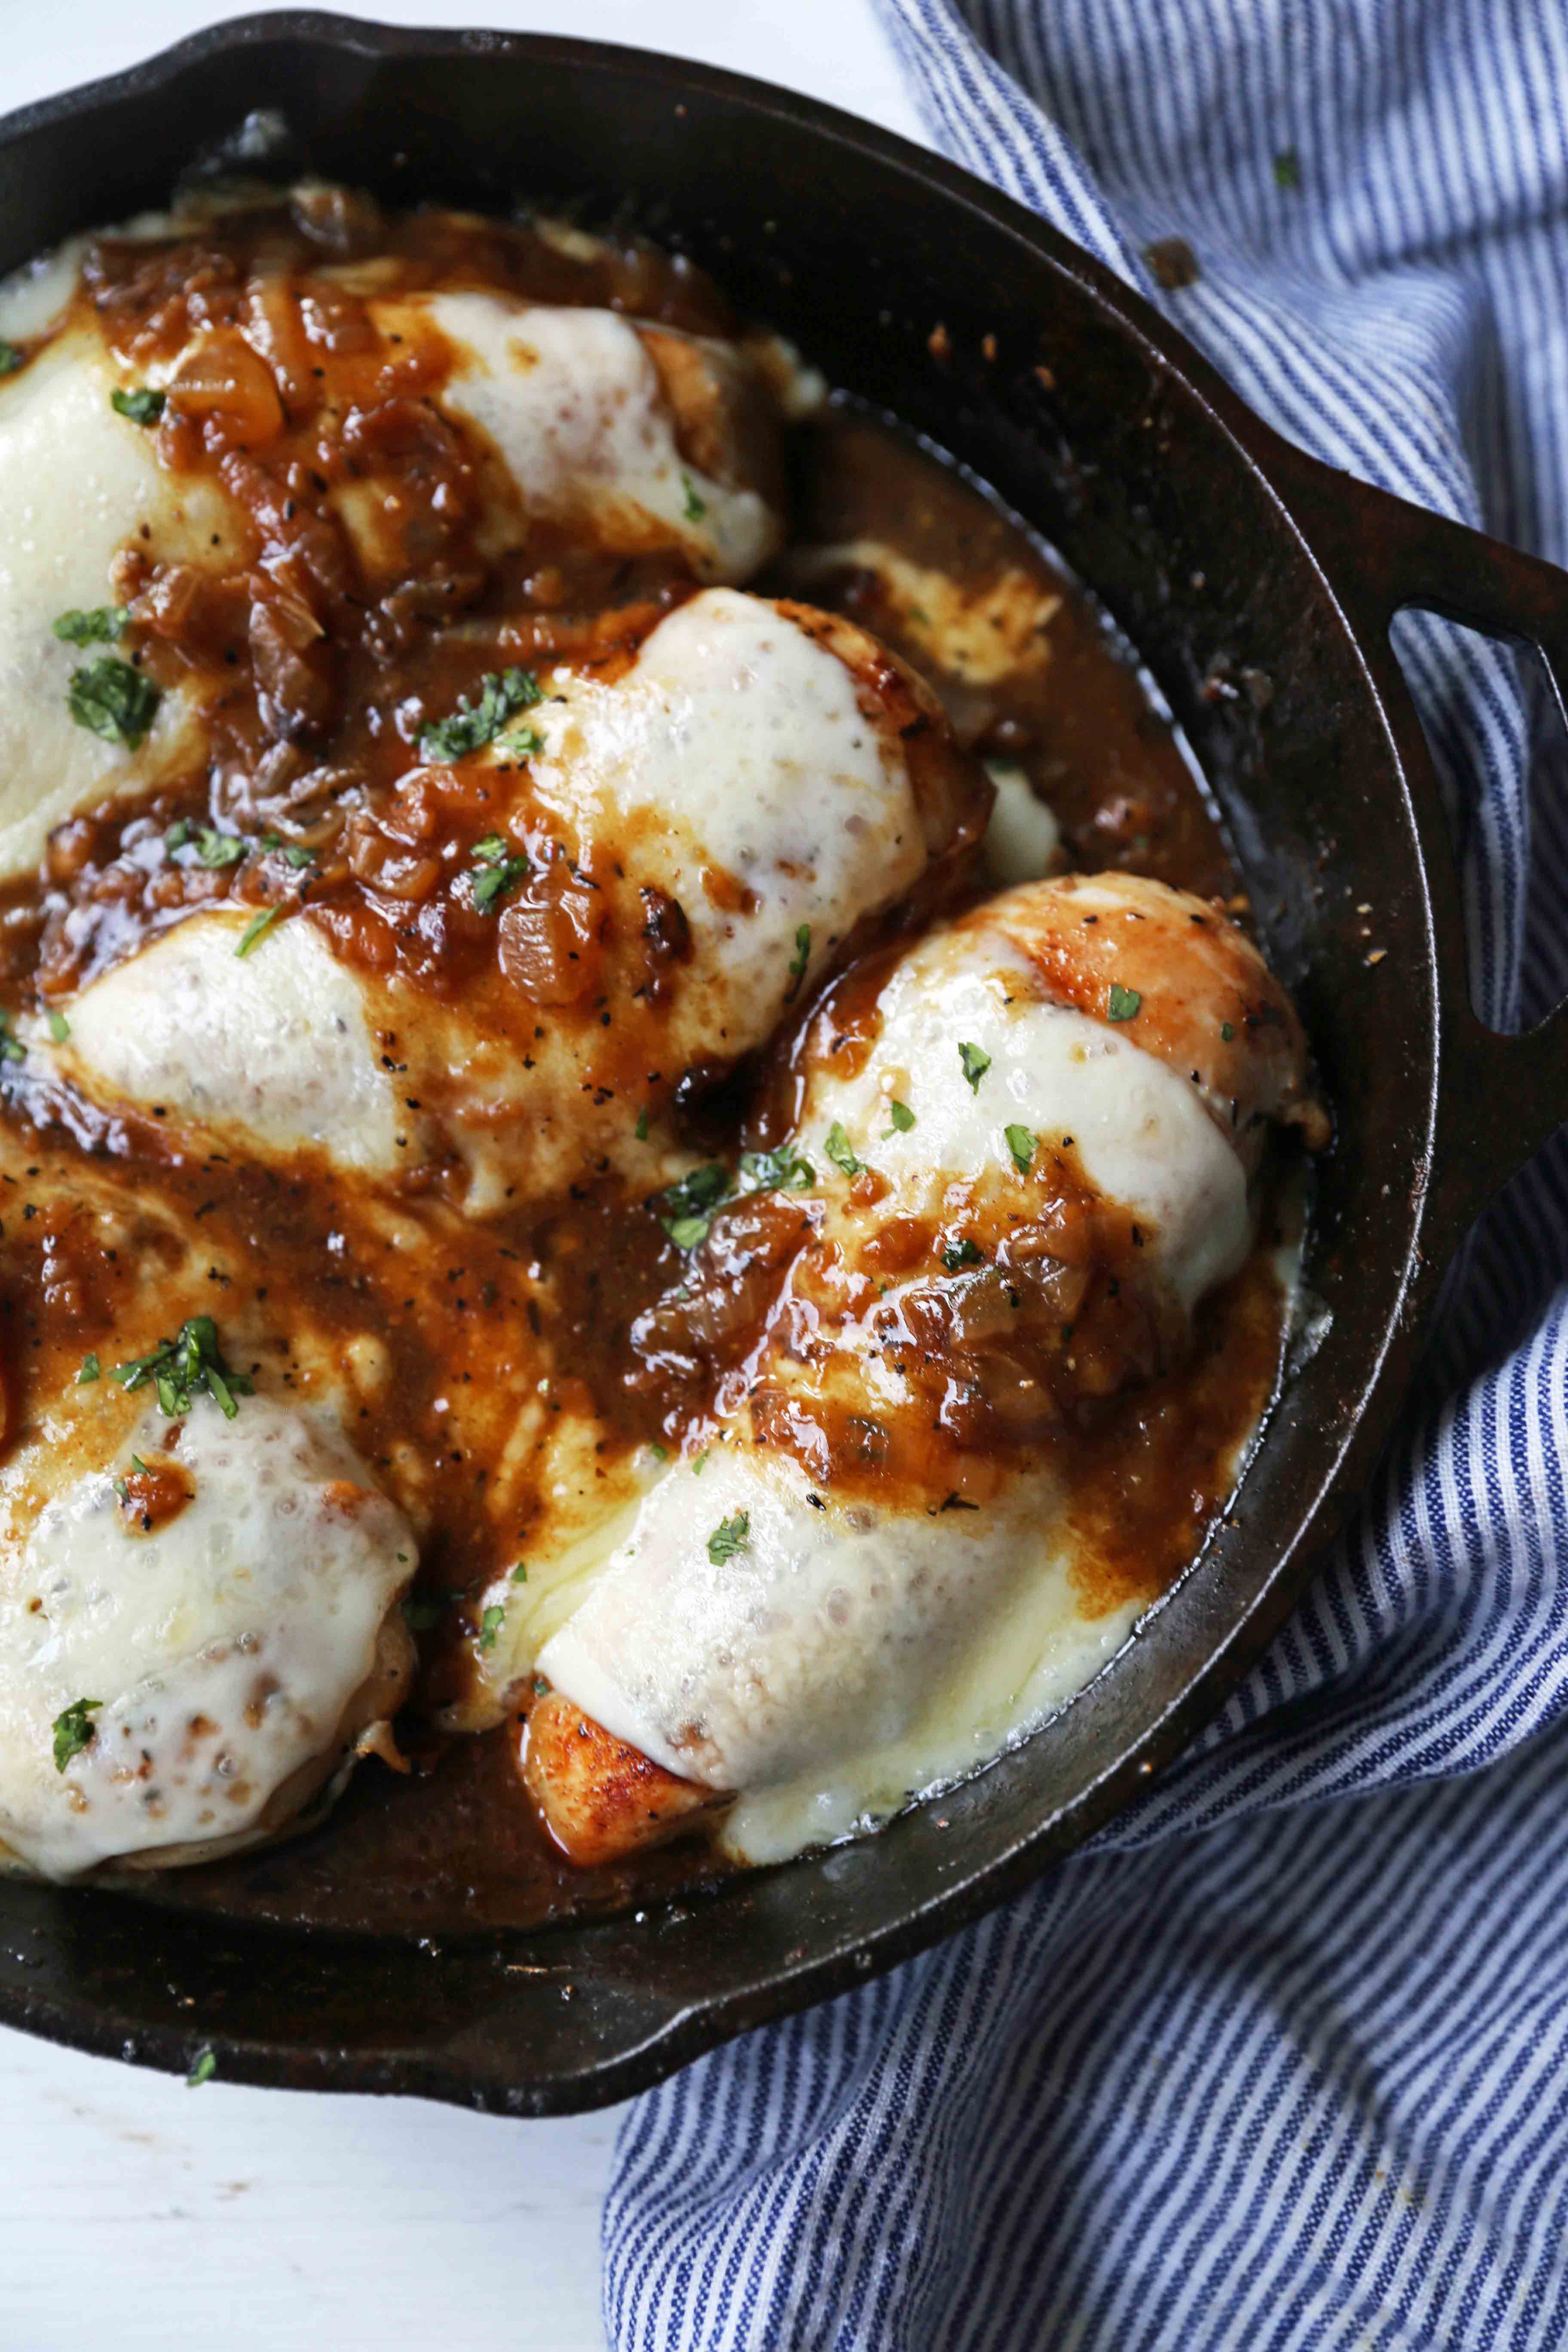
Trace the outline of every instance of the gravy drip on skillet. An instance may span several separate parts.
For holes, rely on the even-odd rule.
[[[89,810],[56,827],[42,867],[0,893],[0,988],[10,1024],[48,1012],[199,906],[320,924],[350,965],[485,1009],[521,1057],[548,1021],[613,1028],[620,1011],[592,986],[549,1005],[505,984],[494,912],[475,903],[473,845],[526,787],[526,760],[421,763],[420,741],[500,675],[561,665],[613,686],[657,625],[704,585],[682,548],[610,549],[579,525],[532,515],[501,545],[487,524],[487,443],[435,404],[454,357],[435,323],[380,330],[371,307],[452,288],[616,311],[689,338],[736,338],[736,322],[701,273],[637,241],[595,244],[443,213],[394,216],[331,191],[304,203],[217,215],[194,235],[92,245],[80,288],[131,383],[179,364],[152,433],[170,473],[216,479],[247,519],[235,562],[195,570],[122,551],[111,585],[131,620],[117,649],[163,691],[196,677],[211,716],[205,758],[137,803]],[[842,942],[766,1060],[648,1076],[646,1022],[610,1079],[655,1126],[640,1175],[602,1161],[554,1192],[466,1216],[456,1155],[436,1148],[374,1185],[308,1150],[265,1164],[172,1133],[159,1106],[102,1111],[8,1056],[0,1192],[5,1408],[13,1434],[89,1360],[118,1362],[117,1303],[147,1255],[203,1284],[236,1369],[307,1399],[347,1367],[353,1444],[420,1534],[418,1703],[402,1727],[413,1779],[362,1769],[328,1822],[278,1848],[160,1877],[158,1900],[377,1932],[537,1923],[708,1883],[728,1866],[700,1841],[596,1870],[568,1867],[522,1804],[500,1732],[452,1738],[432,1726],[463,1695],[486,1586],[559,1527],[561,1482],[629,1507],[659,1456],[697,1448],[730,1383],[744,1382],[792,1265],[810,1283],[814,1202],[788,1187],[731,1195],[695,1244],[674,1237],[665,1184],[693,1167],[765,1151],[787,1129],[809,1060],[851,1074],[875,1041],[877,990],[906,929],[993,887],[963,824],[923,885]],[[752,585],[857,621],[936,690],[965,751],[1018,772],[1059,822],[1062,866],[1125,868],[1244,908],[1227,850],[1177,747],[1077,588],[980,493],[890,425],[833,405],[788,436],[790,542]],[[1285,1305],[1271,1251],[1287,1234],[1265,1175],[1258,1245],[1199,1316],[1194,1354],[1172,1360],[1126,1220],[1104,1214],[1065,1139],[1053,1139],[1063,1219],[1081,1273],[997,1341],[984,1316],[964,1334],[939,1282],[927,1301],[931,1363],[964,1348],[963,1393],[933,1376],[923,1412],[889,1433],[839,1412],[803,1427],[787,1399],[751,1398],[758,1426],[836,1489],[963,1508],[1005,1469],[1021,1364],[1070,1450],[1085,1609],[1102,1613],[1162,1592],[1198,1549],[1279,1379]],[[622,954],[643,958],[644,1016],[683,952],[681,909],[653,906],[628,943],[615,869],[575,866],[541,818],[528,835],[528,893],[552,955],[610,937],[592,901],[615,902]],[[952,1216],[881,1242],[889,1278],[944,1264]],[[342,518],[368,481],[382,503],[374,564]],[[1006,1236],[997,1202],[975,1196],[960,1222],[987,1258]],[[89,1210],[109,1186],[122,1195],[122,1230],[110,1241]],[[376,1041],[394,1080],[405,1060],[391,1031]],[[909,705],[911,767],[926,721]]]

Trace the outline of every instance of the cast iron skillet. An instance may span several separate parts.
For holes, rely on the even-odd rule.
[[[872,1840],[750,1878],[668,1912],[510,1937],[373,1939],[247,1927],[118,1895],[0,1882],[0,2018],[85,2048],[180,2070],[210,2043],[221,2075],[276,2084],[421,2094],[510,2113],[558,2113],[628,2095],[738,2032],[866,1980],[1016,1892],[1100,1824],[1193,1736],[1279,1623],[1371,1468],[1410,1376],[1438,1276],[1474,1214],[1568,1115],[1568,1011],[1521,1039],[1490,1034],[1470,1011],[1460,909],[1443,815],[1421,731],[1387,639],[1392,614],[1415,604],[1537,646],[1568,688],[1568,575],[1332,472],[1278,439],[1152,310],[1069,243],[963,172],[828,108],[724,74],[624,49],[527,36],[389,31],[321,15],[268,15],[218,26],[129,74],[17,112],[0,127],[0,267],[8,268],[69,232],[159,202],[194,158],[252,119],[243,148],[279,175],[307,165],[405,203],[434,196],[502,209],[520,195],[578,206],[590,223],[621,213],[707,264],[740,305],[792,334],[830,379],[893,411],[959,457],[1055,542],[1136,644],[1194,747],[1229,820],[1276,963],[1296,992],[1339,1122],[1321,1182],[1310,1278],[1332,1314],[1327,1339],[1288,1393],[1219,1538],[1111,1670],[1018,1753]],[[1384,961],[1370,967],[1357,905],[1370,902]]]

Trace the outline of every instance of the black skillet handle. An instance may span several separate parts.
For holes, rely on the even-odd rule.
[[[1533,646],[1544,661],[1559,711],[1568,725],[1568,572],[1334,470],[1292,448],[1287,467],[1290,503],[1342,605],[1352,620],[1405,765],[1433,892],[1442,1018],[1438,1146],[1428,1210],[1454,1243],[1493,1194],[1568,1121],[1568,1000],[1530,1033],[1510,1036],[1493,1032],[1474,1013],[1469,995],[1464,932],[1447,828],[1424,736],[1389,636],[1389,624],[1402,608],[1426,609],[1492,636]]]

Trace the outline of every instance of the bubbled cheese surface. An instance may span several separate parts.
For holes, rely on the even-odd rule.
[[[32,1517],[39,1475],[49,1475],[37,1449],[11,1461],[3,1476],[9,1539],[0,1549],[0,1843],[48,1876],[72,1876],[112,1859],[145,1857],[159,1848],[246,1838],[289,1778],[334,1751],[343,1711],[373,1670],[382,1621],[414,1570],[415,1542],[399,1511],[368,1486],[363,1467],[329,1423],[261,1396],[247,1398],[232,1423],[199,1397],[174,1437],[155,1406],[134,1415],[101,1464],[66,1476]],[[178,1463],[193,1489],[185,1507],[148,1533],[132,1526],[114,1490],[133,1455]],[[80,1699],[99,1699],[90,1743],[57,1771],[52,1721]],[[112,1395],[103,1406],[107,1437],[126,1416]],[[90,1424],[68,1450],[78,1462],[94,1447]]]

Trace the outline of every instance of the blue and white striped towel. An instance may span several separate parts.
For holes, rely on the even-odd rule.
[[[711,2056],[635,2105],[623,2128],[605,2222],[606,2326],[619,2352],[1057,2352],[1553,2346],[1568,2341],[1568,1139],[1562,1137],[1483,1221],[1450,1285],[1425,1398],[1363,1512],[1273,1650],[1186,1759],[1104,1837],[1022,1900],[885,1980]],[[878,0],[936,139],[1152,294],[1265,416],[1324,459],[1565,562],[1568,559],[1568,5],[1552,0]],[[1500,1026],[1533,1020],[1568,986],[1568,765],[1510,653],[1424,620],[1400,639],[1450,792],[1469,807],[1465,885],[1479,1000]],[[1199,281],[1161,296],[1141,257],[1152,239],[1179,233],[1194,247]]]

